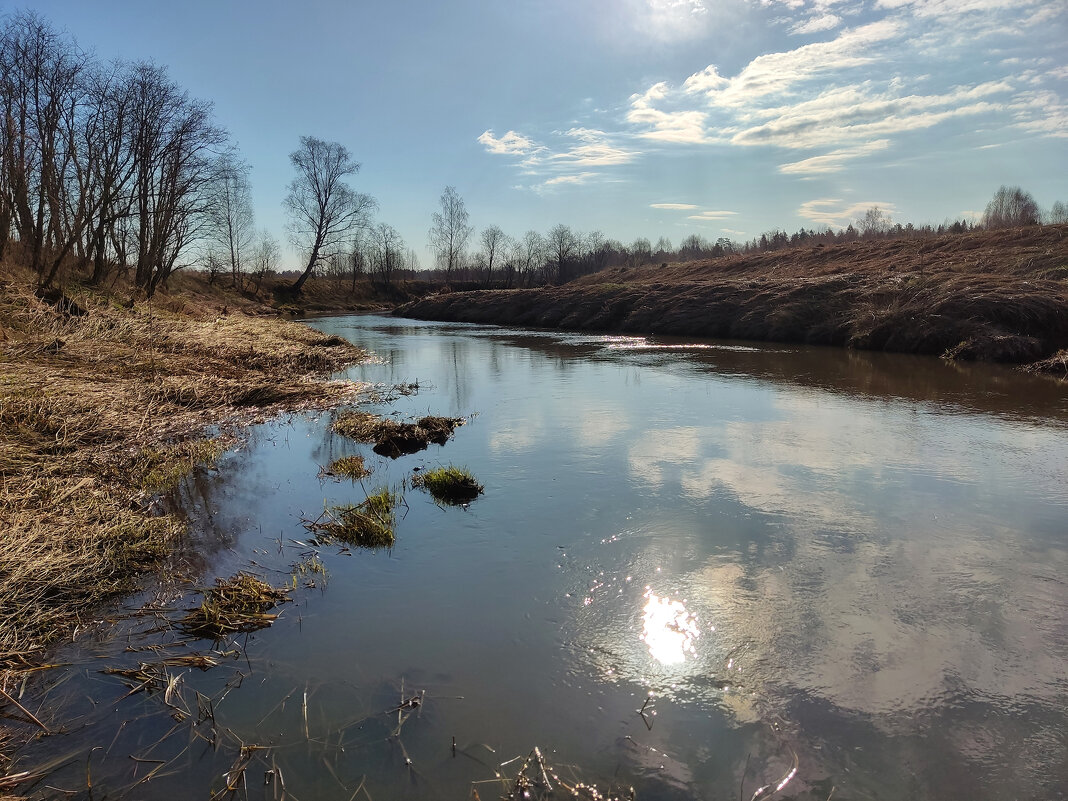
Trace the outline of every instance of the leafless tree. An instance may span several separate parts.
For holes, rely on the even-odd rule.
[[[669,239],[661,235],[653,249],[654,255],[659,259],[668,259],[674,255],[674,249]]]
[[[563,224],[558,224],[549,231],[546,240],[547,259],[546,264],[546,282],[552,284],[567,280],[569,263],[579,255],[581,244],[581,238],[570,227]]]
[[[61,34],[36,12],[21,11],[6,20],[0,35],[0,73],[3,83],[0,100],[4,124],[3,143],[3,171],[4,209],[0,214],[17,232],[20,241],[28,251],[30,264],[42,286],[52,282],[64,257],[79,239],[89,216],[83,204],[89,200],[77,192],[89,177],[85,155],[76,145],[86,109],[84,76],[90,60],[67,35]],[[0,238],[7,239],[8,226]]]
[[[997,191],[985,209],[983,220],[984,227],[991,229],[1027,226],[1038,224],[1041,217],[1037,204],[1032,196],[1018,187],[1001,186]]]
[[[209,191],[215,176],[215,156],[226,140],[226,134],[211,122],[211,105],[192,99],[171,80],[163,68],[148,62],[134,66],[132,81],[132,113],[135,186],[134,210],[137,222],[137,253],[135,283],[150,295],[181,265],[178,260],[184,251],[200,238],[208,218],[211,197]]]
[[[311,136],[301,136],[301,147],[289,155],[298,176],[290,183],[284,205],[290,217],[290,230],[294,244],[307,255],[307,263],[302,273],[290,288],[298,294],[322,256],[335,250],[351,237],[353,229],[370,226],[370,216],[376,205],[371,195],[355,192],[344,180],[357,172],[361,166],[352,159],[347,149],[339,143],[327,142]]]
[[[528,285],[532,285],[543,266],[546,256],[546,242],[539,232],[529,229],[523,236],[521,243],[521,257],[520,270],[522,278]]]
[[[430,246],[435,253],[439,267],[444,269],[446,283],[450,280],[456,270],[462,266],[463,254],[474,228],[469,222],[469,216],[463,200],[453,186],[446,186],[439,199],[440,211],[432,213],[432,225],[428,234]]]
[[[266,228],[261,233],[253,251],[253,270],[252,275],[255,282],[255,291],[259,291],[262,283],[266,276],[274,272],[279,256],[279,246],[276,240]]]
[[[649,240],[645,238],[637,238],[630,246],[628,250],[628,266],[635,267],[639,267],[652,261],[652,246]]]
[[[485,270],[485,283],[488,287],[491,284],[494,270],[500,267],[507,236],[498,225],[491,225],[484,229],[480,237],[482,248],[481,254],[483,266]]]
[[[215,169],[216,173],[209,210],[209,235],[227,258],[234,287],[243,289],[244,263],[252,247],[256,233],[249,175],[251,167],[232,149],[224,152],[216,160]]]
[[[404,267],[405,255],[405,246],[402,238],[398,231],[392,226],[383,222],[375,226],[370,235],[371,245],[370,274],[372,281],[386,287],[391,285],[395,271]]]
[[[125,234],[130,230],[129,219],[132,212],[133,197],[130,190],[135,168],[134,150],[132,146],[134,128],[131,120],[134,100],[132,74],[125,65],[116,64],[96,70],[90,80],[90,93],[95,112],[86,134],[86,151],[92,153],[92,167],[95,191],[99,193],[99,207],[86,232],[85,260],[93,263],[91,282],[98,285],[106,279],[111,266],[110,254],[114,253],[116,262],[124,265],[127,251]]]
[[[1047,216],[1047,222],[1050,224],[1061,224],[1068,223],[1068,205],[1061,201],[1055,201],[1052,206]]]
[[[885,232],[891,227],[891,219],[878,205],[874,205],[867,209],[864,215],[856,220],[856,228],[859,230],[862,237],[872,237]]]

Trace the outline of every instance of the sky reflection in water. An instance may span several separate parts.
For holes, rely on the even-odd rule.
[[[749,755],[748,789],[784,776],[796,751],[801,766],[788,791],[805,799],[849,798],[1055,798],[1068,783],[1068,546],[1068,401],[1058,385],[990,367],[949,367],[937,361],[818,349],[538,333],[367,317],[317,320],[316,326],[372,348],[380,361],[350,371],[351,377],[389,384],[419,382],[420,392],[382,410],[404,418],[433,414],[473,416],[449,444],[392,462],[330,432],[327,419],[276,424],[257,430],[246,448],[186,487],[188,504],[200,507],[219,544],[204,579],[255,563],[286,568],[278,543],[307,538],[299,518],[407,478],[415,466],[466,465],[486,488],[469,509],[440,509],[421,493],[409,492],[391,552],[321,553],[331,576],[327,588],[302,597],[250,645],[252,664],[269,666],[230,697],[218,714],[246,738],[292,741],[293,709],[278,714],[278,734],[262,730],[260,720],[294,687],[309,686],[312,724],[321,730],[395,705],[400,681],[429,690],[427,707],[406,729],[404,744],[422,778],[401,784],[386,725],[374,725],[332,763],[344,778],[366,775],[377,798],[467,797],[472,779],[492,777],[492,764],[540,745],[593,779],[619,777],[638,786],[640,799],[734,797]],[[350,453],[364,454],[375,473],[365,486],[318,480],[319,466]],[[290,750],[286,770],[327,793],[318,756]],[[500,756],[452,762],[442,749],[455,736],[463,744],[490,744]]]

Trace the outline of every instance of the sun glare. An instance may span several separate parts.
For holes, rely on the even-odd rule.
[[[683,663],[689,655],[696,656],[695,641],[699,635],[699,631],[696,616],[687,611],[684,602],[658,596],[648,587],[644,596],[646,603],[643,609],[643,627],[641,638],[645,643],[651,656],[663,665],[671,665]]]

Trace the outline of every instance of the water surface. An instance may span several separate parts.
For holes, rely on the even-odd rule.
[[[198,524],[199,561],[185,568],[198,583],[245,569],[284,584],[295,562],[316,554],[329,578],[304,577],[274,627],[215,648],[236,654],[208,672],[172,667],[188,697],[214,698],[213,719],[178,720],[158,693],[135,693],[98,667],[150,660],[160,642],[172,651],[209,650],[139,616],[124,624],[130,638],[69,649],[79,664],[42,696],[45,708],[73,710],[81,728],[47,745],[70,762],[49,781],[84,796],[86,759],[110,797],[206,797],[221,786],[243,743],[263,746],[246,770],[250,797],[279,797],[278,772],[295,798],[440,798],[499,797],[495,771],[514,777],[519,764],[499,765],[538,746],[565,779],[636,790],[638,799],[733,799],[779,779],[798,760],[785,797],[835,799],[1064,798],[1068,781],[1068,396],[1060,384],[989,366],[953,366],[935,360],[814,348],[563,334],[411,321],[373,316],[316,319],[314,326],[370,348],[378,359],[345,375],[384,386],[416,382],[420,390],[376,409],[407,420],[429,413],[469,417],[449,444],[392,461],[329,431],[330,416],[279,420],[254,428],[244,446],[182,487],[182,503]],[[406,488],[394,549],[374,552],[313,545],[302,523],[334,504],[356,503],[379,486],[401,487],[413,469],[451,463],[468,467],[486,487],[469,508],[440,508],[421,492]],[[361,485],[318,477],[321,465],[358,452],[375,470]],[[180,583],[154,601],[170,609],[189,602]],[[419,693],[420,707],[395,708]]]

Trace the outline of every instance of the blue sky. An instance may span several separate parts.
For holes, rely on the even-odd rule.
[[[344,143],[363,167],[351,184],[379,200],[378,219],[394,225],[429,267],[426,237],[438,196],[447,184],[458,188],[478,229],[495,223],[514,236],[562,223],[624,241],[665,236],[676,244],[690,233],[743,240],[773,228],[842,227],[875,203],[900,222],[935,223],[978,213],[1001,184],[1021,185],[1045,208],[1068,196],[1068,5],[1060,0],[585,0],[279,2],[236,0],[44,0],[30,5],[103,59],[154,59],[194,96],[214,102],[216,115],[251,164],[258,225],[285,241],[282,199],[292,174],[288,156],[305,134]]]

